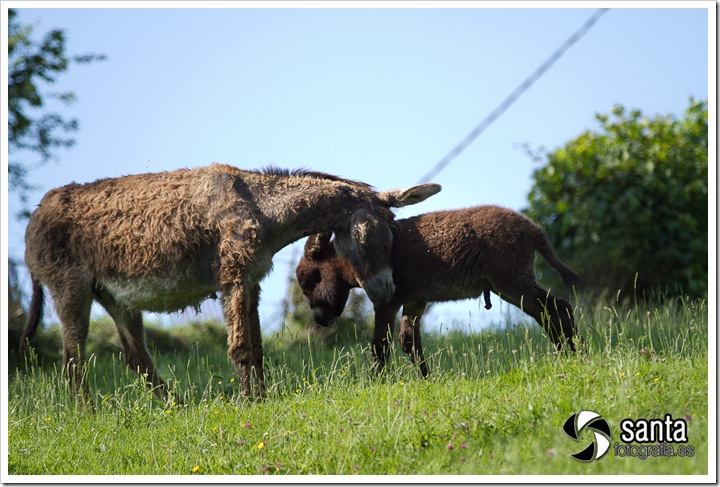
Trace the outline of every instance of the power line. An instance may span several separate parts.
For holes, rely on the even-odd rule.
[[[424,176],[419,180],[417,184],[427,183],[440,173],[447,165],[463,151],[489,126],[527,90],[533,84],[573,45],[590,29],[609,8],[603,8],[598,10],[541,65],[506,98],[462,140],[450,151]]]

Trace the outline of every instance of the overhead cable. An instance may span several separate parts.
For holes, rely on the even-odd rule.
[[[463,139],[451,150],[424,176],[419,180],[418,184],[427,183],[437,176],[446,166],[462,152],[489,126],[504,112],[533,84],[572,46],[590,29],[609,8],[600,8],[544,62],[488,115]]]

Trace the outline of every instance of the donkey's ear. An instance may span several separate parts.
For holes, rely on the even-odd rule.
[[[405,189],[401,189],[379,192],[378,197],[389,207],[393,207],[397,208],[418,203],[423,201],[433,195],[437,194],[441,189],[440,184],[428,183]]]
[[[317,257],[329,241],[331,237],[332,233],[320,233],[309,236],[306,242],[304,249],[304,255],[306,258],[313,259]]]

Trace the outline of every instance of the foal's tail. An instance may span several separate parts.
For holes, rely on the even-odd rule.
[[[578,274],[559,259],[553,250],[546,236],[542,235],[544,237],[536,250],[560,275],[566,287],[571,290],[575,287],[579,287],[582,283],[582,279]]]
[[[25,354],[28,350],[29,346],[29,340],[33,338],[36,332],[43,314],[44,304],[44,293],[42,284],[39,281],[32,279],[32,287],[33,291],[30,306],[28,313],[28,318],[20,339],[20,344],[19,348],[21,354]]]

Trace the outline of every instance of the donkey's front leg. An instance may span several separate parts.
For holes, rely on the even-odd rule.
[[[223,302],[228,334],[228,355],[241,381],[241,397],[252,397],[251,375],[254,353],[254,348],[251,318],[251,298],[250,293],[243,285],[238,283],[231,286],[223,292]]]
[[[386,358],[389,354],[389,343],[392,338],[396,315],[400,307],[390,303],[385,305],[375,306],[375,323],[374,334],[372,344],[372,351],[375,361],[374,365],[375,371],[378,375],[384,370]]]
[[[258,309],[259,303],[260,288],[259,284],[255,284],[250,291],[250,297],[251,299],[249,317],[251,342],[252,346],[252,364],[256,377],[256,398],[260,400],[265,398],[266,392],[264,381],[262,336],[261,332]]]

